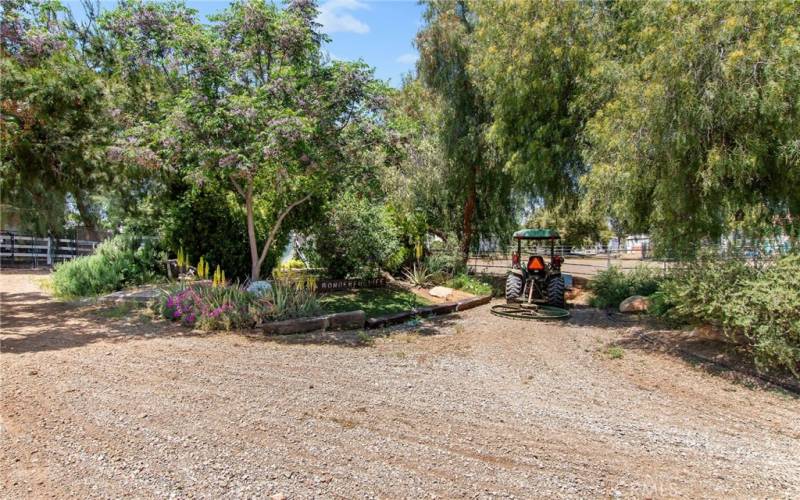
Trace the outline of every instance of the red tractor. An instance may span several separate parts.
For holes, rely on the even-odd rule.
[[[555,247],[556,241],[560,241],[560,236],[556,231],[547,229],[524,229],[514,233],[513,237],[517,242],[517,250],[512,256],[512,269],[507,273],[505,295],[508,302],[526,302],[530,304],[537,302],[563,309],[566,307],[564,278],[561,273],[561,266],[564,261],[563,256],[555,254]],[[529,253],[523,258],[523,242],[526,242],[526,247],[534,246],[538,248],[542,246],[540,242],[549,242],[550,255],[547,263],[544,256],[538,253]],[[533,246],[528,242],[537,242]]]

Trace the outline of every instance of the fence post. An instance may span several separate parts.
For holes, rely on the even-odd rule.
[[[11,239],[11,255],[12,263],[16,262],[15,261],[15,237],[14,232],[10,233]]]
[[[53,262],[52,253],[52,235],[48,233],[47,240],[47,266],[51,266]]]

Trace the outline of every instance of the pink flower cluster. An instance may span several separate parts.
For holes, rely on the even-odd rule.
[[[211,318],[215,319],[226,312],[234,309],[233,305],[229,303],[225,303],[219,306],[212,308],[204,301],[202,296],[194,289],[190,287],[168,297],[165,304],[165,311],[164,316],[175,321],[179,321],[188,326],[194,326],[198,319],[207,318]]]

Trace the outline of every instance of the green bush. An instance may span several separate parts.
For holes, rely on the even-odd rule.
[[[483,282],[471,276],[464,274],[458,274],[448,281],[446,283],[447,286],[459,290],[475,295],[487,295],[492,293],[492,285]]]
[[[711,324],[720,328],[729,339],[742,346],[761,370],[787,370],[797,375],[800,370],[800,254],[781,257],[773,264],[757,269],[743,260],[722,260],[706,257],[672,272],[657,294],[660,313],[678,319]]]
[[[234,200],[222,193],[209,188],[190,190],[182,194],[180,199],[168,212],[163,226],[167,245],[174,253],[183,248],[191,263],[195,265],[201,256],[213,266],[219,265],[230,279],[243,279],[250,276],[251,267],[247,233],[245,225],[245,216]]]
[[[329,275],[335,279],[360,274],[371,274],[378,270],[398,263],[397,255],[400,249],[397,229],[394,225],[385,207],[353,193],[345,193],[329,206],[325,220],[319,224],[315,233],[315,241],[316,253],[322,266],[327,269]]]
[[[663,277],[662,273],[650,267],[642,265],[626,272],[615,266],[600,272],[590,281],[589,288],[593,295],[591,299],[591,306],[601,308],[618,307],[623,300],[633,295],[649,296],[658,290],[659,284]]]
[[[52,276],[52,284],[54,292],[57,296],[65,298],[83,297],[116,291],[128,286],[139,285],[160,279],[166,270],[163,268],[165,255],[159,249],[157,244],[149,240],[127,235],[118,235],[100,244],[92,255],[77,258],[55,266]]]

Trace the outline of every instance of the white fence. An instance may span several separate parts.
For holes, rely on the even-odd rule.
[[[93,253],[96,247],[100,242],[96,241],[22,235],[6,232],[2,232],[0,236],[0,258],[3,263],[24,264],[29,264],[35,267],[39,265],[50,265],[72,259],[76,257]]]

